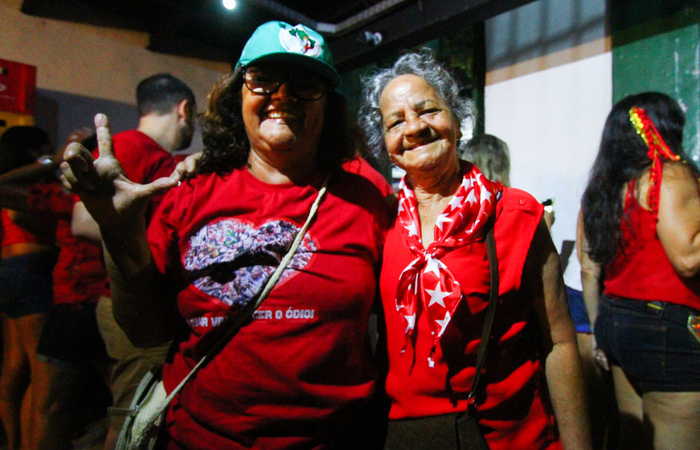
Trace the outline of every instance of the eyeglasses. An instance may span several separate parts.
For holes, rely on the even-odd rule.
[[[245,86],[253,93],[263,95],[271,95],[278,91],[282,84],[286,84],[292,96],[304,101],[316,101],[321,99],[324,95],[326,91],[326,86],[322,80],[313,76],[308,76],[303,79],[299,79],[289,80],[281,76],[256,68],[246,68],[243,77]]]

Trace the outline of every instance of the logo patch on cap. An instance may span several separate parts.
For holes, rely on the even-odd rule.
[[[307,56],[314,57],[320,56],[322,52],[322,48],[319,42],[311,38],[307,33],[303,26],[299,25],[288,29],[280,29],[279,38],[281,44],[285,50],[289,52],[303,54]]]

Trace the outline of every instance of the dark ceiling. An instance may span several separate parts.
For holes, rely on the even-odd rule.
[[[149,34],[148,49],[157,52],[235,64],[245,42],[257,26],[269,20],[283,20],[293,24],[304,23],[316,29],[326,36],[340,71],[351,69],[404,46],[414,45],[432,38],[448,27],[473,24],[533,0],[264,0],[237,0],[237,7],[230,11],[222,7],[222,0],[23,0],[21,11],[26,14],[61,20],[142,31]],[[381,42],[376,41],[381,34]]]

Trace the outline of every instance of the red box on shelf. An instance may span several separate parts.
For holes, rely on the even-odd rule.
[[[10,112],[28,115],[33,115],[34,111],[36,91],[36,67],[21,63],[0,59],[0,111]]]

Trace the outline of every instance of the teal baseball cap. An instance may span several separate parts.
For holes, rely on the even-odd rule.
[[[282,21],[271,21],[259,26],[247,42],[235,67],[244,67],[256,62],[271,61],[276,61],[296,63],[308,68],[330,81],[334,87],[340,84],[341,78],[334,67],[332,53],[325,40],[318,32],[302,24],[294,26]]]

